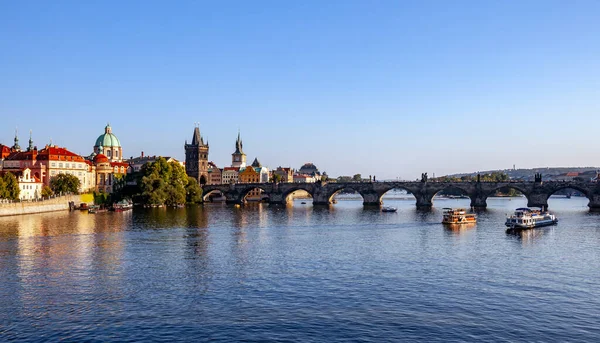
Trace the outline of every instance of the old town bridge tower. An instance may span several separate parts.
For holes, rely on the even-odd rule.
[[[196,125],[194,129],[193,138],[191,144],[187,144],[187,139],[185,145],[185,154],[186,152],[185,166],[187,175],[194,178],[202,185],[207,184],[209,179],[208,174],[208,160],[209,148],[208,141],[205,145],[198,126]]]

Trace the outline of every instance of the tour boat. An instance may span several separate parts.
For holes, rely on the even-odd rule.
[[[476,214],[468,214],[465,209],[460,208],[456,209],[448,208],[443,208],[443,217],[442,224],[463,224],[476,223]]]
[[[558,220],[555,215],[549,213],[545,211],[544,212],[540,210],[527,208],[519,208],[515,210],[514,214],[508,217],[505,224],[510,230],[521,229],[527,229],[546,226],[557,224]]]
[[[384,212],[396,212],[397,210],[397,208],[389,206],[384,206],[386,207],[382,207],[381,211]]]

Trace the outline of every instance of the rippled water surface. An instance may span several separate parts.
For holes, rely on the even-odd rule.
[[[174,340],[269,341],[511,341],[600,341],[600,215],[588,212],[585,198],[550,199],[550,207],[561,219],[558,226],[530,231],[520,236],[506,234],[503,225],[505,214],[525,204],[522,198],[488,200],[489,210],[479,213],[478,225],[453,231],[440,225],[442,207],[468,206],[468,200],[436,200],[432,212],[417,212],[412,199],[388,199],[385,204],[399,207],[397,214],[362,208],[361,201],[345,200],[329,208],[314,208],[297,200],[293,207],[281,208],[256,204],[239,208],[218,204],[182,209],[139,209],[126,213],[53,213],[0,219],[0,340],[39,341],[170,341]]]

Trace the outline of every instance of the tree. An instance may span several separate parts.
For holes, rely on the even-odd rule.
[[[3,177],[0,177],[0,199],[4,199],[5,197],[5,190],[6,190],[4,181]]]
[[[140,183],[141,196],[145,203],[155,205],[161,205],[165,204],[173,206],[183,204],[185,204],[187,195],[186,188],[189,182],[188,178],[183,167],[179,163],[173,162],[168,162],[163,157],[159,157],[155,162],[147,164],[143,166],[141,172],[143,176]]]
[[[0,186],[0,198],[2,198],[14,200],[18,200],[20,191],[17,179],[12,173],[8,172],[2,178],[2,186]]]
[[[94,192],[93,195],[94,200],[94,204],[99,205],[101,205],[109,203],[109,201],[110,195],[104,192],[105,191],[102,191],[98,192]]]
[[[362,177],[361,174],[355,174],[352,179],[354,181],[358,182],[362,181]]]
[[[50,186],[52,190],[55,194],[70,193],[78,193],[80,185],[80,180],[76,176],[69,174],[62,174],[62,173],[53,177],[50,182]]]
[[[52,190],[49,186],[45,185],[44,185],[42,189],[41,194],[42,198],[46,198],[51,196],[53,195],[53,191]]]
[[[186,203],[186,195],[185,190],[183,186],[170,184],[166,186],[165,191],[166,198],[165,199],[165,204],[169,206],[175,206]]]
[[[202,198],[203,192],[202,188],[200,188],[196,179],[192,177],[188,177],[188,182],[186,186],[186,202],[194,204],[194,203],[198,203],[202,202]]]

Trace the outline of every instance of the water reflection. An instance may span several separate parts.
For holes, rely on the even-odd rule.
[[[598,341],[595,319],[600,315],[600,295],[596,286],[598,258],[597,246],[600,236],[599,214],[587,214],[567,201],[555,208],[562,221],[554,228],[527,230],[518,235],[505,234],[504,215],[513,211],[515,201],[491,200],[489,210],[479,215],[477,224],[455,228],[441,225],[441,208],[446,200],[436,200],[436,207],[430,211],[415,211],[414,201],[391,200],[397,213],[383,213],[375,209],[364,209],[361,201],[342,201],[329,207],[249,205],[238,207],[215,203],[178,209],[137,209],[127,213],[57,213],[0,219],[0,299],[6,324],[2,328],[5,340],[70,340],[125,341],[185,337],[191,340],[264,341],[273,337],[294,341],[312,331],[316,340],[336,341],[343,332],[346,340],[370,334],[368,341],[390,341],[410,334],[414,340],[429,341],[433,331],[448,341],[476,337],[472,340],[567,340],[577,334],[585,341]],[[478,325],[450,325],[444,313]],[[525,312],[541,320],[522,321]],[[452,201],[451,207],[464,207],[460,200]],[[482,325],[489,329],[484,338],[481,334]]]
[[[465,224],[442,224],[444,228],[444,232],[451,235],[459,235],[466,232],[470,231],[476,228],[478,224],[474,223],[467,223]]]
[[[507,236],[516,238],[519,241],[524,245],[529,245],[534,243],[539,240],[544,236],[552,232],[555,228],[533,228],[535,229],[519,230],[506,230]]]

